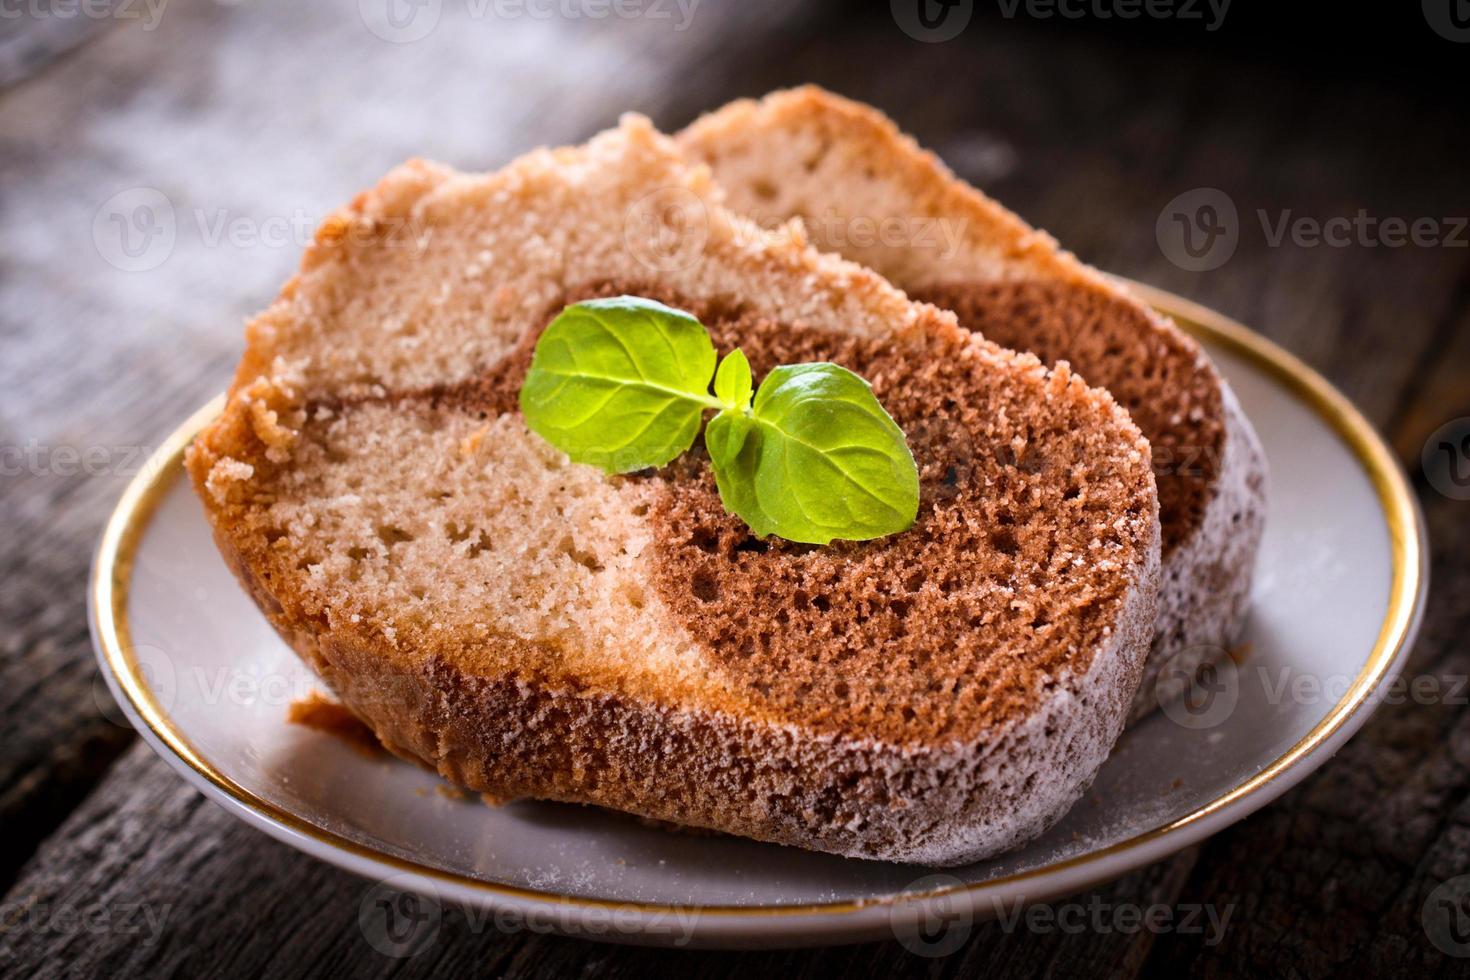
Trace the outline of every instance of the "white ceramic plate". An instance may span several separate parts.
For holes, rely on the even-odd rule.
[[[1230,382],[1265,443],[1272,493],[1246,645],[1187,709],[1156,715],[1125,734],[1091,791],[1055,829],[1023,850],[941,875],[910,866],[855,861],[733,838],[674,835],[595,808],[523,803],[499,809],[443,795],[436,777],[404,762],[368,758],[331,736],[285,722],[289,702],[316,687],[309,673],[267,625],[224,566],[178,463],[186,442],[220,406],[211,404],[181,427],[128,489],[104,534],[92,581],[93,631],[105,677],[130,719],[152,746],[188,780],[245,821],[319,858],[445,902],[496,909],[512,921],[620,940],[701,945],[812,944],[910,933],[920,922],[969,921],[1085,889],[1193,843],[1263,806],[1323,763],[1364,721],[1396,670],[1417,626],[1426,586],[1422,519],[1395,462],[1369,426],[1342,397],[1298,360],[1239,325],[1173,296],[1145,289],[1147,297],[1201,339]]]

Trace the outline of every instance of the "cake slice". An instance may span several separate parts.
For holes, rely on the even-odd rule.
[[[1231,391],[1195,341],[1119,286],[1059,249],[1056,242],[959,179],[876,110],[810,86],[751,101],[737,101],[695,122],[679,138],[685,152],[712,167],[731,208],[761,224],[801,217],[815,245],[875,269],[912,297],[955,311],[961,325],[1003,346],[1034,353],[1046,364],[1066,362],[1090,384],[1105,387],[1125,407],[1151,444],[1160,500],[1163,581],[1153,647],[1131,717],[1136,720],[1185,688],[1197,668],[1238,642],[1247,614],[1253,565],[1265,522],[1265,466],[1259,441]]]
[[[672,142],[632,116],[581,148],[534,152],[494,174],[461,174],[423,161],[403,165],[327,220],[277,301],[254,320],[225,411],[193,444],[187,463],[223,555],[274,626],[388,748],[482,794],[597,804],[655,819],[858,857],[949,865],[977,859],[1040,834],[1083,792],[1119,734],[1139,677],[1156,609],[1159,529],[1148,443],[1108,394],[958,328],[952,314],[909,300],[871,271],[808,248],[797,228],[767,234],[720,209],[706,168],[689,168]],[[915,526],[890,538],[817,547],[755,536],[723,508],[701,446],[660,470],[615,477],[569,459],[526,428],[516,397],[539,333],[570,301],[613,295],[645,296],[696,314],[724,353],[739,345],[759,379],[776,364],[829,359],[861,374],[905,433],[921,474],[921,505]]]

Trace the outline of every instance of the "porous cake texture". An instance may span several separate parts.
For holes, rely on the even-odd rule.
[[[800,218],[817,246],[870,266],[913,297],[956,312],[961,325],[1000,345],[1033,353],[1049,366],[1066,362],[1090,384],[1104,387],[1126,408],[1152,446],[1160,505],[1163,583],[1153,648],[1132,714],[1136,720],[1186,687],[1195,667],[1237,643],[1246,620],[1253,567],[1264,525],[1266,476],[1263,453],[1231,390],[1195,341],[1119,286],[1086,266],[981,192],[966,185],[875,110],[810,86],[724,107],[696,122],[679,137],[688,155],[711,166],[731,208],[760,223]]]
[[[462,174],[424,161],[404,164],[327,221],[279,298],[247,327],[247,346],[223,415],[196,439],[187,461],[223,556],[276,628],[390,749],[480,793],[599,804],[651,818],[859,857],[941,864],[965,863],[1028,840],[1053,823],[1085,789],[1117,737],[1137,685],[1157,609],[1160,533],[1149,443],[1109,394],[959,328],[952,313],[911,301],[870,270],[811,249],[797,226],[765,233],[722,209],[711,177],[637,116],[579,148],[534,152],[494,174]],[[721,354],[739,345],[760,377],[778,363],[829,359],[861,373],[907,435],[921,473],[921,509],[913,529],[881,540],[814,547],[754,536],[722,507],[701,446],[660,470],[613,477],[569,459],[528,430],[515,399],[540,330],[570,301],[618,294],[644,295],[691,311],[709,327]]]

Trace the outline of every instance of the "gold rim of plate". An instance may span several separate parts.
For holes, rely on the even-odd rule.
[[[1342,394],[1298,358],[1243,325],[1202,306],[1153,287],[1121,279],[1123,283],[1205,345],[1224,349],[1260,367],[1306,403],[1343,438],[1372,480],[1389,530],[1392,558],[1390,600],[1373,649],[1345,695],[1300,741],[1243,783],[1176,819],[1101,849],[1022,872],[926,893],[903,893],[904,900],[920,900],[977,891],[1095,865],[1181,831],[1264,788],[1328,740],[1367,705],[1374,690],[1383,681],[1416,624],[1424,600],[1425,533],[1419,507],[1397,462],[1370,424]],[[250,792],[204,758],[159,704],[136,662],[130,635],[128,605],[134,556],[155,508],[182,473],[182,457],[193,436],[223,409],[224,395],[212,400],[171,433],[127,488],[103,531],[89,586],[90,611],[100,655],[136,713],[163,744],[204,780],[261,818],[327,846],[434,881],[449,883],[503,898],[592,909],[661,913],[693,911],[714,916],[835,915],[857,911],[898,896],[825,903],[781,905],[679,905],[576,897],[473,878],[381,852],[324,829]]]

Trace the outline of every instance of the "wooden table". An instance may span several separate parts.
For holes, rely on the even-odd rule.
[[[280,4],[175,1],[156,18],[138,1],[65,29],[9,35],[0,49],[0,222],[0,446],[4,446],[0,688],[0,969],[12,975],[614,974],[697,969],[702,974],[1218,974],[1314,976],[1340,972],[1416,975],[1466,972],[1427,941],[1420,910],[1436,884],[1470,870],[1470,716],[1459,702],[1386,704],[1354,740],[1300,788],[1216,838],[1096,891],[1108,904],[1210,903],[1235,909],[1222,942],[1208,947],[1199,935],[1005,931],[987,924],[948,959],[924,960],[896,944],[743,955],[650,951],[490,929],[447,913],[437,941],[415,958],[387,959],[365,943],[356,919],[364,882],[267,839],[201,798],[121,724],[97,677],[84,614],[84,580],[97,532],[138,456],[226,382],[241,344],[239,322],[273,295],[317,219],[401,158],[418,153],[469,168],[490,167],[535,144],[580,140],[632,107],[671,129],[727,99],[809,79],[881,105],[973,179],[1095,264],[1211,304],[1283,343],[1337,383],[1388,436],[1415,479],[1431,530],[1434,588],[1427,622],[1407,670],[1452,684],[1470,670],[1470,505],[1436,493],[1417,468],[1428,433],[1470,410],[1470,253],[1448,219],[1470,214],[1464,89],[1417,88],[1418,55],[1373,61],[1370,48],[1298,50],[1265,27],[1236,40],[1186,24],[1144,24],[1137,33],[1032,17],[980,17],[955,41],[925,44],[903,35],[886,11],[707,0],[685,26],[671,3],[632,19],[497,17],[487,5],[446,1],[431,32],[362,20],[356,0]],[[1168,261],[1154,235],[1165,202],[1199,186],[1224,189],[1240,210],[1240,247],[1220,269],[1190,273]],[[96,230],[123,191],[156,188],[176,210],[176,240],[162,261],[117,254]],[[1271,240],[1280,218],[1356,216],[1439,221],[1438,245],[1389,247],[1356,235],[1343,246]],[[1413,3],[1392,26],[1435,60],[1470,55],[1430,32]]]

